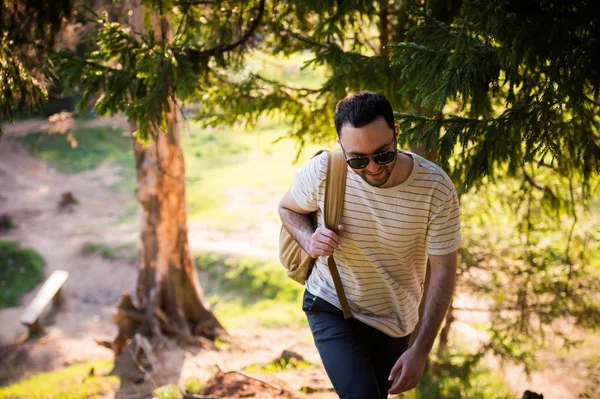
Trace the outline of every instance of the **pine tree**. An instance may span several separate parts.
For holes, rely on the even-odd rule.
[[[90,51],[82,56],[63,50],[54,57],[58,74],[66,86],[81,93],[81,108],[92,104],[99,115],[122,112],[127,116],[132,132],[137,178],[136,196],[142,208],[141,243],[136,302],[126,293],[119,304],[116,321],[120,332],[113,343],[105,343],[119,353],[131,337],[138,333],[160,337],[165,332],[190,342],[198,342],[198,336],[213,338],[223,334],[223,329],[204,299],[188,244],[185,193],[185,175],[179,123],[181,101],[203,91],[212,68],[239,63],[244,52],[253,42],[256,29],[264,14],[265,0],[199,2],[195,1],[132,1],[104,5],[104,10],[82,9],[78,16],[86,25],[89,35],[86,39]]]
[[[401,67],[401,77],[416,94],[416,99],[435,112],[442,112],[447,105],[453,104],[455,108],[444,113],[453,115],[440,119],[425,118],[407,114],[401,115],[402,129],[407,140],[417,140],[436,145],[440,155],[440,163],[449,170],[448,162],[458,146],[462,156],[453,158],[458,162],[452,169],[463,182],[461,187],[464,192],[487,176],[492,177],[506,165],[511,176],[523,171],[523,165],[529,164],[545,167],[580,182],[587,195],[594,176],[600,172],[599,123],[595,117],[599,110],[600,75],[596,67],[600,57],[598,38],[598,7],[591,1],[556,2],[543,0],[490,2],[469,0],[462,3],[461,16],[448,25],[436,19],[429,13],[415,11],[411,14],[420,18],[420,22],[408,34],[418,41],[393,45],[392,63]]]
[[[48,60],[48,56],[52,51],[55,39],[63,24],[63,19],[71,16],[72,6],[70,1],[52,1],[38,0],[16,1],[0,1],[0,119],[5,120],[11,123],[19,113],[39,108],[47,98],[47,92],[45,82],[51,72],[49,64],[44,62]],[[0,125],[0,138],[2,134],[2,129]]]
[[[491,338],[483,349],[523,361],[530,358],[546,327],[559,318],[570,318],[587,327],[600,327],[600,306],[595,298],[600,282],[589,263],[600,256],[593,247],[599,222],[580,223],[597,193],[600,163],[598,117],[598,15],[592,1],[559,2],[542,0],[520,1],[344,1],[323,1],[287,1],[275,4],[263,28],[263,51],[279,55],[310,51],[313,57],[304,67],[326,67],[328,79],[320,86],[296,87],[241,70],[233,78],[229,70],[214,78],[216,82],[200,101],[198,119],[207,125],[236,124],[256,125],[262,115],[283,116],[291,125],[289,136],[296,138],[300,148],[307,142],[330,142],[335,135],[333,113],[336,102],[348,93],[364,89],[382,91],[394,106],[401,129],[400,145],[419,146],[451,175],[466,201],[488,202],[488,208],[464,209],[465,215],[493,218],[495,205],[511,216],[516,235],[500,240],[498,245],[471,226],[465,226],[466,242],[461,254],[458,288],[489,300],[484,311],[491,312]],[[451,309],[441,336],[441,349],[445,348],[454,315]],[[225,109],[219,99],[224,96],[229,99]]]

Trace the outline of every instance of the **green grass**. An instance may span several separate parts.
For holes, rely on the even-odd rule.
[[[184,385],[185,390],[189,393],[196,394],[198,394],[202,389],[205,386],[206,382],[205,380],[202,380],[197,377],[192,377],[186,381]]]
[[[130,135],[122,130],[109,127],[98,127],[90,128],[86,127],[74,129],[73,134],[78,144],[74,149],[64,134],[51,134],[39,132],[30,134],[20,138],[23,144],[36,157],[51,164],[63,173],[76,173],[97,167],[104,162],[108,160],[118,163],[122,168],[122,174],[130,180],[134,178],[134,162],[132,152],[132,147]]]
[[[290,140],[273,141],[285,135],[286,126],[282,125],[268,125],[250,132],[242,132],[225,129],[217,133],[213,133],[191,126],[184,140],[187,184],[186,189],[189,216],[190,220],[202,221],[207,227],[229,230],[239,229],[241,219],[246,226],[257,226],[265,220],[278,220],[276,206],[272,206],[270,211],[264,213],[252,211],[254,205],[276,202],[288,189],[299,166],[292,164],[296,154],[295,143]],[[301,154],[301,161],[308,159],[319,147],[310,146]]]
[[[178,386],[174,384],[169,384],[159,387],[153,391],[152,399],[183,399],[183,396]]]
[[[134,245],[122,244],[123,245],[112,246],[100,243],[86,242],[82,248],[82,253],[87,256],[94,255],[98,255],[107,260],[125,259],[131,261],[135,260],[137,253],[136,249]]]
[[[398,399],[461,399],[465,398],[472,399],[514,399],[515,395],[508,385],[500,375],[491,371],[479,363],[474,368],[467,370],[459,365],[448,365],[450,364],[438,365],[434,365],[427,370],[415,389],[399,395]]]
[[[290,139],[273,142],[285,134],[287,126],[270,123],[247,132],[226,128],[219,131],[204,130],[193,124],[185,125],[182,133],[186,170],[186,193],[189,220],[201,221],[206,227],[229,231],[240,228],[240,220],[244,221],[246,227],[257,226],[265,220],[278,220],[276,206],[264,213],[250,211],[254,205],[275,202],[290,186],[300,164],[291,164],[296,155],[296,144]],[[113,186],[116,191],[133,193],[135,186],[135,173],[130,138],[120,130],[105,128],[77,128],[74,133],[79,145],[73,149],[63,135],[35,133],[22,138],[23,143],[34,156],[51,164],[63,173],[75,173],[97,167],[108,160],[121,165],[121,181]],[[130,222],[138,207],[133,199],[127,206],[130,211],[120,222],[125,223]],[[299,158],[301,162],[309,158],[320,147],[308,146]]]
[[[4,308],[19,305],[19,298],[25,293],[36,287],[44,278],[43,265],[44,267],[44,259],[34,250],[21,248],[18,243],[10,241],[0,241],[0,308]]]
[[[59,370],[39,374],[5,387],[0,387],[0,399],[75,399],[98,398],[104,397],[104,394],[113,391],[118,387],[119,381],[118,377],[105,375],[112,369],[113,363],[106,362],[94,362],[75,365]]]
[[[199,254],[196,258],[196,263],[199,270],[207,274],[208,282],[204,284],[206,293],[216,315],[226,328],[279,327],[293,327],[306,326],[306,320],[301,307],[301,295],[303,291],[303,287],[287,277],[283,268],[276,262],[245,257],[241,258],[221,257],[209,254]]]
[[[304,360],[298,360],[294,358],[287,360],[282,358],[282,359],[272,361],[266,364],[252,364],[247,366],[242,369],[246,372],[257,373],[265,373],[265,374],[302,369],[312,369],[317,366],[313,364]]]
[[[293,302],[285,302],[278,300],[260,300],[249,303],[236,299],[221,298],[217,296],[213,296],[208,299],[213,305],[213,310],[216,316],[226,329],[240,328],[247,329],[251,329],[256,327],[273,328],[298,328],[307,326],[306,318],[301,308],[301,304],[300,300]]]
[[[13,229],[17,227],[16,223],[14,221],[9,215],[5,214],[4,215],[0,215],[0,232],[4,230],[4,231]]]
[[[208,294],[226,291],[247,300],[264,299],[273,299],[285,301],[294,301],[299,297],[302,291],[302,286],[287,277],[282,266],[277,262],[249,257],[234,257],[218,256],[211,254],[204,253],[196,255],[196,264],[199,269],[208,273],[209,280],[207,286],[209,287]]]

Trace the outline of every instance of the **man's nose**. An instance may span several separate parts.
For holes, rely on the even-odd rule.
[[[379,170],[379,166],[371,157],[367,166],[367,168],[369,171],[370,172],[375,172]]]

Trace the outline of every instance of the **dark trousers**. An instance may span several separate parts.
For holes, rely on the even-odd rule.
[[[388,398],[387,392],[392,384],[387,380],[391,370],[395,363],[408,346],[409,336],[400,338],[393,338],[353,318],[344,319],[342,311],[321,298],[316,297],[306,290],[304,294],[302,307],[306,314],[314,340],[324,366],[337,394],[343,399],[365,399]]]

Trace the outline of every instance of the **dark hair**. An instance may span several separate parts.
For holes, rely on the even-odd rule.
[[[348,95],[337,104],[335,111],[335,125],[338,136],[340,136],[341,130],[344,124],[348,123],[354,127],[362,127],[370,123],[379,117],[383,117],[389,126],[393,131],[395,126],[392,106],[385,96],[379,93],[365,90]]]

